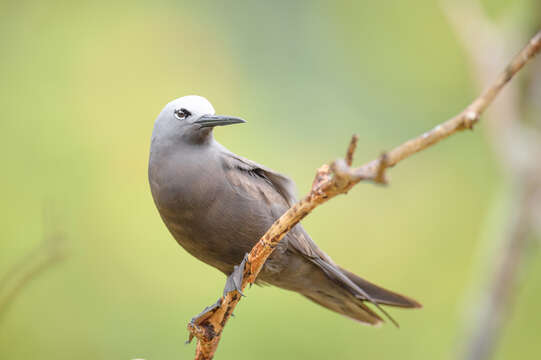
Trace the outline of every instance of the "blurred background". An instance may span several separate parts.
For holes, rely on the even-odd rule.
[[[215,137],[231,150],[288,175],[297,182],[299,196],[307,193],[317,167],[343,155],[352,133],[360,134],[356,163],[361,164],[461,111],[481,91],[467,51],[438,1],[369,1],[345,2],[303,1],[198,1],[114,2],[0,1],[0,123],[2,163],[0,182],[0,275],[9,274],[46,239],[62,236],[62,258],[26,280],[0,314],[0,359],[191,359],[196,345],[185,345],[187,321],[220,296],[226,277],[187,254],[170,236],[153,204],[147,180],[148,149],[154,119],[169,100],[195,93],[210,99],[218,113],[241,116],[249,121],[246,125],[216,129]],[[318,209],[302,222],[316,242],[339,264],[370,280],[419,300],[425,307],[417,311],[389,310],[402,326],[399,330],[388,324],[378,328],[362,326],[322,308],[293,293],[270,287],[250,289],[226,328],[216,357],[220,359],[357,359],[451,359],[459,355],[469,321],[474,320],[480,294],[491,275],[491,266],[512,209],[514,179],[500,164],[485,130],[490,113],[473,132],[456,135],[390,170],[391,185],[384,188],[365,183]],[[539,241],[531,241],[515,291],[514,305],[494,354],[494,359],[532,358],[541,353],[539,300],[541,294]],[[482,3],[488,16],[520,34],[504,53],[491,57],[500,70],[535,32],[540,19],[535,0],[487,0]],[[518,84],[527,83],[530,68],[516,80]]]

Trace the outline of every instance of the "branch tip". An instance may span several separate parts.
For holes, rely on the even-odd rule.
[[[353,134],[349,145],[346,154],[346,158],[345,158],[347,166],[351,166],[353,161],[354,153],[356,149],[357,143],[359,138],[357,134]]]

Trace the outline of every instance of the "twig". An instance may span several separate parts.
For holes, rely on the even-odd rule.
[[[486,108],[491,103],[502,88],[541,48],[541,30],[530,42],[511,62],[498,79],[461,113],[422,135],[406,142],[380,158],[357,168],[351,168],[347,163],[352,160],[352,156],[356,141],[355,135],[351,140],[345,160],[341,159],[335,161],[330,166],[324,165],[317,171],[310,193],[287,211],[277,220],[252,249],[248,256],[244,269],[244,277],[241,286],[242,291],[248,284],[253,284],[268,257],[286,233],[310,213],[313,209],[329,200],[337,195],[345,193],[362,180],[368,180],[377,183],[383,182],[386,167],[392,167],[402,160],[418,152],[461,130],[472,128]],[[189,323],[188,328],[190,335],[190,341],[194,336],[198,339],[195,360],[202,360],[212,359],[222,334],[223,328],[231,315],[241,296],[236,290],[228,293],[220,299],[214,308],[207,312],[204,318]]]
[[[52,265],[63,259],[64,253],[62,248],[63,238],[61,235],[56,235],[41,242],[35,249],[30,252],[21,260],[17,263],[0,279],[0,321],[7,311],[9,307],[20,293],[28,284]]]

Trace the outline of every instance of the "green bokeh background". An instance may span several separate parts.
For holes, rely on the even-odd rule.
[[[180,2],[176,1],[136,2],[0,1],[0,150],[3,155],[0,182],[0,274],[4,273],[53,230],[67,235],[68,257],[28,285],[0,321],[0,359],[191,359],[195,345],[185,345],[187,320],[218,298],[225,279],[221,273],[191,257],[176,244],[157,215],[147,183],[147,158],[153,121],[166,102],[183,95],[198,94],[208,98],[219,113],[242,116],[249,124],[216,130],[216,138],[231,150],[293,177],[301,195],[307,193],[316,167],[343,154],[351,133],[360,134],[357,164],[366,161],[458,112],[477,94],[464,52],[436,1],[343,2],[295,1]],[[365,184],[323,206],[303,222],[315,241],[341,265],[371,280],[414,297],[425,305],[421,311],[390,310],[402,325],[400,331],[387,324],[374,330],[327,311],[295,294],[269,287],[250,289],[225,330],[218,359],[358,359],[443,359],[455,356],[464,324],[472,315],[476,286],[485,278],[481,270],[491,261],[487,251],[498,238],[507,216],[507,180],[500,171],[481,130],[452,138],[392,169],[392,185],[386,188]],[[540,330],[541,255],[533,253],[528,272],[522,277],[515,308],[495,358],[533,358],[541,354]],[[484,1],[492,15],[529,19],[532,1]],[[502,69],[509,58],[501,58]]]

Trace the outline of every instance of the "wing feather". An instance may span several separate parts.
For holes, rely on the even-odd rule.
[[[274,209],[273,214],[276,218],[281,215],[296,202],[295,190],[295,186],[292,180],[285,176],[257,163],[245,158],[239,156],[226,150],[224,153],[224,164],[227,179],[237,192],[247,197],[265,200],[270,207]],[[290,232],[287,237],[289,246],[293,250],[306,257],[312,260],[321,260],[332,263],[332,260],[322,251],[318,247],[302,227],[298,224]]]
[[[283,212],[296,202],[296,192],[294,182],[287,177],[264,166],[245,158],[239,156],[228,151],[223,151],[223,163],[227,179],[237,192],[241,193],[242,195],[257,199],[262,196],[265,200],[273,205],[283,207]]]

